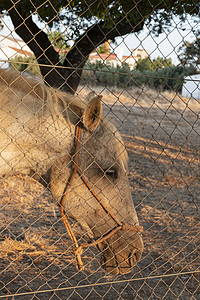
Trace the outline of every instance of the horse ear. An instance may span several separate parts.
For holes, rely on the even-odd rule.
[[[83,123],[87,130],[91,132],[93,132],[98,126],[100,122],[102,115],[102,101],[101,103],[102,96],[96,96],[88,103],[87,107],[84,111],[83,116]]]

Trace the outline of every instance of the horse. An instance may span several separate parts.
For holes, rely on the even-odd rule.
[[[140,259],[143,251],[143,242],[141,234],[142,228],[139,223],[132,199],[127,173],[128,156],[121,136],[115,125],[103,115],[101,96],[90,97],[83,102],[78,96],[74,96],[58,89],[47,86],[35,78],[9,70],[0,69],[0,174],[4,175],[9,173],[34,175],[37,180],[48,174],[45,179],[54,199],[61,208],[61,217],[70,236],[75,246],[75,253],[78,269],[84,269],[81,257],[84,248],[96,245],[101,253],[101,266],[108,272],[113,275],[129,273]],[[88,243],[79,244],[67,218],[75,221],[88,238]]]

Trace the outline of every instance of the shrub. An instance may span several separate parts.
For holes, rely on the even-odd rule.
[[[115,68],[109,65],[105,65],[101,63],[96,64],[91,64],[83,70],[82,79],[92,85],[101,85],[107,87],[113,86],[118,87],[133,87],[135,86],[140,87],[147,86],[151,88],[162,90],[173,90],[179,92],[181,91],[181,88],[184,81],[184,77],[196,73],[196,69],[191,67],[175,66],[168,66],[168,67],[151,70],[150,69],[142,71],[137,69],[130,71],[129,66],[125,64],[121,67]]]
[[[29,57],[27,57],[18,55],[11,59],[9,63],[10,67],[14,69],[19,71],[20,72],[24,72],[24,71],[28,72],[32,74],[40,74],[40,71],[39,66],[36,59],[34,55],[32,55]]]

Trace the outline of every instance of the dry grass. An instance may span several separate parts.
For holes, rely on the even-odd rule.
[[[146,108],[146,107],[150,107],[153,105],[163,109],[168,109],[172,108],[182,110],[189,109],[199,111],[200,107],[200,100],[192,98],[187,98],[183,96],[172,91],[166,91],[162,92],[150,89],[145,87],[143,88],[137,88],[126,90],[121,90],[110,88],[112,89],[106,89],[102,87],[95,88],[95,93],[103,95],[103,100],[106,99],[106,104],[112,104],[116,102],[116,101],[123,104],[128,105],[133,105]],[[79,89],[79,94],[83,99],[93,90],[87,87],[83,87]]]

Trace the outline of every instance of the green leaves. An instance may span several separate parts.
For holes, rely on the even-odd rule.
[[[19,12],[21,11],[26,12],[27,17],[33,14],[37,15],[39,19],[47,23],[48,27],[56,26],[60,26],[61,22],[65,25],[71,27],[77,38],[81,33],[81,29],[86,30],[93,24],[98,21],[103,22],[105,28],[112,28],[122,21],[132,24],[132,30],[135,31],[137,27],[141,22],[152,23],[152,29],[157,34],[161,33],[165,24],[169,25],[174,15],[178,16],[183,19],[185,18],[186,14],[194,16],[199,16],[200,5],[198,0],[177,1],[167,0],[163,1],[149,0],[136,1],[130,0],[93,0],[95,1],[87,0],[76,0],[68,1],[64,0],[50,1],[37,0],[11,1],[3,0],[0,7],[1,10],[15,7]]]
[[[191,42],[186,41],[183,46],[179,48],[179,52],[180,52],[179,58],[182,64],[185,65],[195,65],[196,67],[199,65],[200,65],[200,30],[197,34],[196,39],[194,42],[189,43]]]

